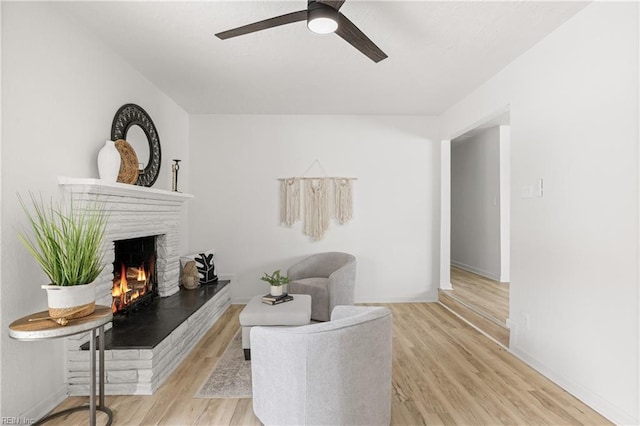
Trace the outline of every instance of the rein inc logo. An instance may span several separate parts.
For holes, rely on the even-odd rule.
[[[22,417],[0,417],[0,424],[5,425],[30,425],[35,423],[35,420],[30,418]]]

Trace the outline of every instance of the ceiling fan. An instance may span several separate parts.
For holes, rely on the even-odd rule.
[[[306,20],[308,29],[315,33],[322,34],[335,33],[376,63],[386,58],[386,54],[349,20],[339,10],[346,0],[308,0],[307,9],[267,19],[215,34],[219,39],[223,40],[270,28],[301,21]]]

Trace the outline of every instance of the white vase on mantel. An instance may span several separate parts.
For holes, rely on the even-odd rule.
[[[101,149],[98,154],[97,161],[99,174],[99,178],[106,181],[115,182],[117,181],[121,163],[121,157],[119,152],[115,145],[115,141],[107,140]]]

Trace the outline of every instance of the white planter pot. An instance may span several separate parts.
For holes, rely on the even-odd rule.
[[[67,319],[78,318],[89,315],[95,311],[95,282],[92,283],[83,285],[69,286],[41,285],[41,287],[47,291],[49,314],[51,318],[65,318]]]
[[[270,294],[273,296],[281,296],[283,293],[283,286],[270,286]]]

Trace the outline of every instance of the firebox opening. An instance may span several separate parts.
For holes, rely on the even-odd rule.
[[[112,290],[112,312],[117,313],[127,313],[138,309],[151,303],[157,294],[156,257],[156,236],[149,236],[140,238],[114,241],[115,248],[114,275]]]

